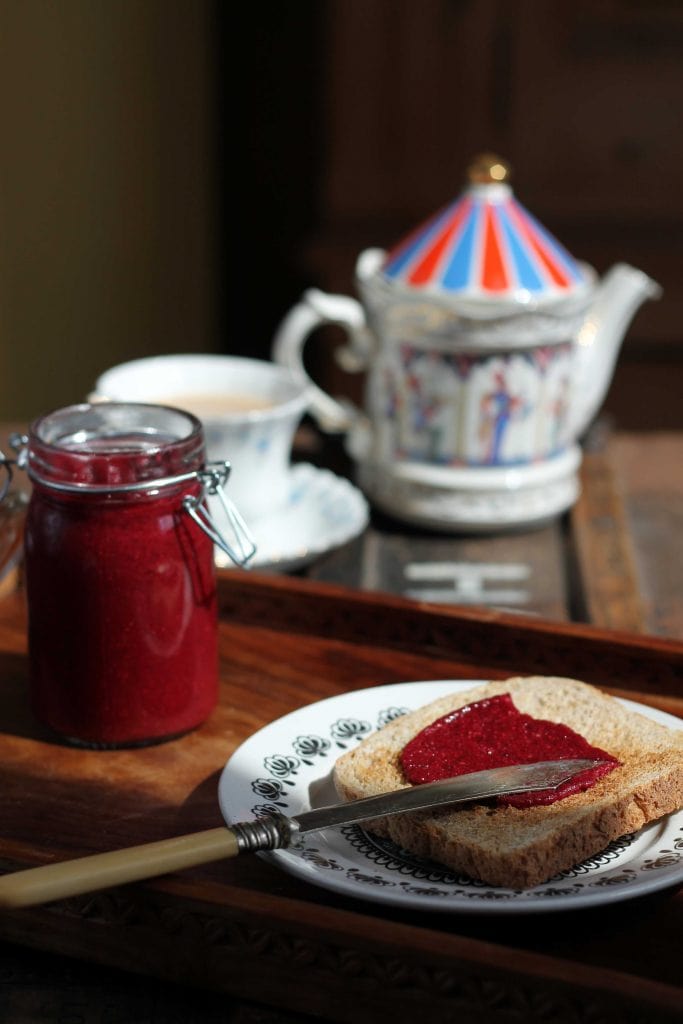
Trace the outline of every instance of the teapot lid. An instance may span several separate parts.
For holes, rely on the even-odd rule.
[[[499,302],[526,305],[564,298],[589,284],[588,274],[556,239],[516,200],[509,184],[510,167],[493,154],[481,154],[469,167],[469,185],[459,197],[421,225],[389,251],[381,269],[386,278],[405,287],[440,294],[447,298]]]

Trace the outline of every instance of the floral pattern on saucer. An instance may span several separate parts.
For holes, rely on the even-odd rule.
[[[322,555],[346,543],[362,533],[369,521],[369,507],[361,492],[346,479],[307,463],[298,463],[291,466],[288,496],[284,506],[269,515],[248,524],[257,546],[256,553],[249,563],[249,568],[287,571],[303,567]],[[220,568],[231,568],[232,564],[227,555],[216,548],[216,565]]]

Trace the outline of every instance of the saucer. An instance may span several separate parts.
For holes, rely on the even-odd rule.
[[[369,507],[361,492],[348,481],[327,470],[321,469],[307,463],[297,463],[290,468],[288,494],[285,504],[272,514],[247,523],[258,548],[248,568],[290,570],[305,566],[322,554],[340,546],[360,534],[369,522]],[[216,548],[216,565],[220,568],[230,568],[233,564],[225,553]]]

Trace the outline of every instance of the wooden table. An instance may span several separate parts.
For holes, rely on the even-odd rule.
[[[431,536],[375,515],[366,534],[292,577],[229,572],[221,578],[222,707],[205,727],[173,744],[113,756],[56,746],[33,722],[26,708],[25,613],[21,588],[0,599],[0,782],[5,804],[0,832],[0,858],[4,869],[218,825],[216,776],[232,749],[264,723],[331,693],[401,679],[499,677],[516,672],[569,673],[683,716],[683,614],[676,538],[683,519],[680,435],[600,435],[585,454],[583,497],[570,514],[542,529],[492,538]],[[543,920],[474,920],[392,912],[306,886],[256,859],[243,859],[92,897],[0,916],[0,1024],[40,1021],[266,1022],[413,1020],[419,1014],[431,1021],[668,1021],[680,1019],[682,993],[678,955],[683,914],[681,895],[669,892],[593,912],[544,915]],[[529,571],[506,585],[517,597],[471,604],[473,589],[502,588],[485,577],[437,605],[425,604],[405,566],[437,562],[526,566]],[[299,455],[313,461],[342,462],[339,450],[304,432]]]
[[[370,527],[356,542],[319,560],[304,573],[314,579],[341,583],[354,588],[394,593],[461,606],[487,605],[558,621],[588,622],[603,628],[683,638],[683,558],[678,541],[683,531],[683,432],[614,433],[608,422],[599,421],[586,441],[581,472],[582,494],[571,512],[544,527],[492,536],[446,536],[413,529],[374,512]],[[325,443],[315,434],[301,442],[303,454],[321,464],[334,464],[344,474],[353,475],[338,443]]]

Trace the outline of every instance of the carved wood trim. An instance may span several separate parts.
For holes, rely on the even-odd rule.
[[[364,938],[351,937],[335,926],[335,916],[322,909],[325,919],[314,929],[307,923],[277,919],[278,899],[272,900],[272,912],[259,915],[226,905],[209,911],[199,902],[170,899],[168,894],[138,890],[75,898],[42,910],[9,915],[0,922],[0,936],[15,942],[27,928],[41,928],[41,946],[144,973],[252,998],[304,1013],[324,1014],[325,1019],[373,1024],[380,1019],[413,1024],[417,1016],[442,1024],[459,1020],[511,1024],[528,1021],[574,1024],[640,1024],[678,1020],[678,993],[666,985],[634,981],[618,972],[566,966],[545,957],[527,954],[502,957],[505,951],[480,942],[484,957],[453,954],[450,947],[463,941],[423,931],[424,948],[406,943],[406,934],[421,931],[397,925],[393,942],[390,923],[371,923]],[[19,939],[30,946],[25,933]],[[438,952],[429,939],[438,940]]]
[[[320,636],[402,650],[420,651],[436,657],[448,657],[476,668],[511,672],[575,676],[593,684],[629,689],[652,690],[662,696],[678,698],[683,691],[683,643],[662,638],[634,636],[571,623],[551,623],[502,613],[432,606],[385,594],[379,596],[322,583],[228,572],[219,579],[220,615],[225,622],[269,626],[276,630]]]

